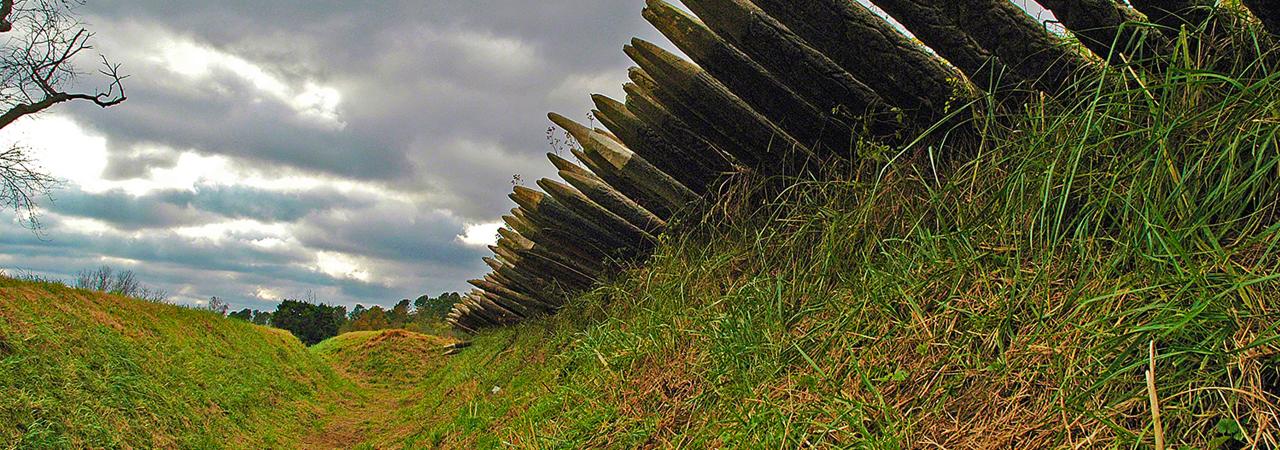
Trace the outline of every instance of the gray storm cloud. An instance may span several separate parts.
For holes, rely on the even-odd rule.
[[[394,304],[399,298],[466,288],[464,280],[483,273],[483,248],[459,240],[469,225],[494,221],[510,207],[506,198],[513,175],[531,180],[554,173],[545,160],[545,111],[586,114],[591,91],[619,92],[629,64],[619,48],[633,34],[656,39],[638,13],[643,4],[633,1],[391,1],[374,3],[326,1],[231,2],[90,0],[81,12],[97,36],[97,49],[121,63],[130,74],[128,103],[107,111],[74,105],[56,112],[106,142],[105,189],[69,183],[46,204],[45,229],[39,236],[6,223],[0,233],[0,265],[64,277],[80,269],[106,263],[133,269],[186,302],[217,295],[238,304],[267,307],[270,295],[297,296],[310,289],[328,301]],[[294,187],[284,180],[269,186],[193,179],[189,186],[129,188],[178,167],[186,154],[224,158],[231,170],[265,180],[306,178],[313,182]]]

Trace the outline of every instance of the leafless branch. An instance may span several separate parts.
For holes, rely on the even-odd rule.
[[[0,116],[0,128],[7,126],[21,117],[39,112],[59,103],[75,100],[85,100],[90,101],[99,106],[105,108],[117,105],[127,100],[123,84],[123,80],[128,77],[119,75],[119,64],[111,65],[104,55],[102,64],[107,68],[99,72],[111,78],[111,83],[106,91],[95,94],[72,93],[57,91],[51,85],[48,77],[32,76],[45,93],[44,98],[30,103],[18,103]],[[57,70],[57,65],[51,66],[50,71]]]
[[[96,72],[108,82],[106,88],[90,92],[78,92],[69,87],[71,81],[84,74],[77,71],[74,63],[81,54],[93,49],[90,42],[93,36],[73,15],[74,8],[83,4],[83,0],[0,0],[0,33],[3,49],[0,53],[0,130],[23,117],[39,113],[59,104],[74,101],[87,101],[103,108],[115,106],[127,100],[123,81],[128,77],[120,73],[120,65],[111,63],[105,56],[100,56],[102,67]],[[56,180],[38,171],[26,150],[15,145],[0,154],[0,205],[14,208],[33,229],[38,229],[35,214],[37,197],[46,196]]]
[[[0,62],[0,89],[11,91],[7,97],[14,98],[0,117],[0,129],[22,117],[40,112],[54,105],[74,100],[89,101],[103,108],[118,105],[127,99],[123,83],[127,75],[120,75],[120,64],[113,64],[104,56],[100,56],[102,67],[98,72],[110,82],[105,90],[91,94],[70,92],[61,89],[61,85],[78,75],[71,62],[84,51],[92,49],[90,42],[93,34],[66,16],[64,8],[48,0],[30,0],[42,6],[21,15],[27,19],[21,23],[29,25],[25,31],[25,37],[14,38],[10,43],[6,60]],[[1,14],[5,3],[11,5],[12,0],[0,0]],[[4,92],[0,92],[0,101],[6,96]]]
[[[58,181],[54,178],[43,173],[23,147],[13,146],[0,153],[0,204],[12,207],[18,214],[23,224],[33,229],[39,229],[37,214],[37,197],[47,196],[51,188],[57,185]]]

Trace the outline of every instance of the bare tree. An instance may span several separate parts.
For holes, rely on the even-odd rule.
[[[0,34],[4,39],[4,46],[0,53],[0,128],[6,127],[20,118],[41,112],[57,104],[73,101],[87,101],[104,108],[118,105],[126,100],[123,80],[128,77],[120,74],[119,67],[101,55],[101,68],[97,71],[107,82],[106,88],[90,92],[74,92],[67,85],[83,74],[72,64],[81,54],[93,49],[90,43],[93,36],[74,16],[74,8],[83,5],[84,0],[0,0]],[[12,207],[27,225],[36,228],[36,198],[47,195],[56,180],[41,171],[25,148],[16,145],[0,153],[0,206]]]
[[[223,300],[215,296],[210,298],[209,302],[205,305],[205,309],[220,315],[226,315],[229,308],[229,304]]]
[[[168,292],[164,289],[142,286],[134,297],[140,299],[158,303],[167,303],[168,299]]]
[[[149,287],[142,284],[132,270],[117,271],[108,265],[104,265],[94,269],[87,269],[79,271],[74,280],[74,287],[84,289],[104,292],[156,302],[165,302],[168,297],[168,292],[162,289]]]
[[[74,286],[78,288],[103,292],[109,292],[112,287],[112,283],[114,275],[114,271],[110,266],[104,265],[96,269],[86,269],[78,272],[75,281]]]
[[[142,287],[132,270],[124,270],[116,273],[111,288],[109,292],[120,295],[134,297],[139,293]]]
[[[74,100],[86,100],[105,108],[119,104],[126,100],[123,84],[124,77],[119,72],[119,65],[111,63],[101,55],[102,67],[98,72],[109,80],[106,90],[93,93],[69,92],[63,89],[66,84],[80,74],[71,62],[82,53],[93,48],[89,43],[93,36],[72,14],[74,8],[83,4],[83,0],[0,0],[0,33],[11,33],[0,62],[0,102],[6,110],[0,117],[0,129],[23,116],[42,111],[56,104]]]

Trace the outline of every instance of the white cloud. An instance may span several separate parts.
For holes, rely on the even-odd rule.
[[[423,24],[417,26],[407,39],[398,34],[390,45],[395,50],[385,54],[391,57],[379,61],[377,70],[392,71],[423,71],[416,64],[427,60],[433,66],[431,72],[437,75],[444,73],[456,74],[445,78],[432,78],[432,74],[422,73],[417,81],[441,85],[442,91],[439,95],[453,97],[461,90],[483,89],[490,87],[501,89],[508,86],[526,83],[531,75],[538,73],[547,67],[544,56],[538,46],[518,37],[498,34],[490,31],[451,26],[438,26]],[[423,60],[407,59],[400,55],[411,52],[422,54]]]
[[[306,80],[298,85],[293,85],[260,65],[235,55],[211,48],[187,39],[173,37],[160,41],[156,54],[151,60],[172,72],[194,81],[206,80],[219,71],[224,71],[243,79],[264,94],[290,107],[301,116],[326,127],[340,129],[345,127],[338,110],[342,99],[342,92],[335,87],[323,85],[314,80]]]
[[[62,225],[68,229],[77,231],[84,234],[97,235],[102,235],[115,229],[105,222],[99,220],[87,218],[66,217],[61,219]]]
[[[196,184],[211,182],[225,184],[234,183],[239,177],[232,169],[227,158],[220,156],[202,156],[193,151],[180,152],[177,162],[173,168],[152,168],[148,177],[125,180],[110,180],[103,178],[108,162],[107,139],[99,133],[86,129],[69,117],[54,113],[23,118],[6,128],[0,135],[0,145],[19,145],[27,148],[45,172],[86,192],[98,193],[111,189],[121,189],[138,196],[158,189],[192,189]],[[151,146],[133,149],[135,155],[176,152],[172,149]]]
[[[351,279],[366,282],[370,281],[371,277],[369,271],[363,269],[353,257],[341,253],[321,251],[316,253],[316,257],[315,268],[331,277],[339,279]]]
[[[288,241],[277,237],[266,237],[268,238],[256,239],[250,241],[251,244],[260,248],[267,249],[273,249],[280,248],[288,244]]]
[[[439,36],[457,48],[461,49],[466,56],[465,62],[470,66],[477,68],[500,72],[506,74],[517,74],[528,71],[537,66],[539,62],[538,53],[535,48],[518,39],[468,30],[443,33]]]
[[[503,222],[493,222],[491,223],[467,224],[464,234],[456,236],[458,240],[466,245],[482,247],[496,244],[498,229],[503,226]]]
[[[194,226],[173,228],[174,233],[187,238],[217,241],[231,238],[237,235],[252,235],[261,240],[261,236],[282,240],[288,237],[289,233],[285,224],[277,223],[266,223],[245,219],[222,222],[210,223]]]
[[[105,170],[108,164],[108,141],[102,134],[84,127],[69,117],[55,112],[21,119],[0,132],[0,146],[19,145],[27,148],[41,170],[85,192],[96,193],[117,189],[139,196],[159,190],[193,190],[200,185],[242,186],[278,192],[300,192],[320,188],[331,188],[343,193],[358,193],[382,200],[409,202],[417,201],[421,195],[395,191],[371,183],[311,174],[293,170],[277,168],[269,173],[259,170],[253,165],[238,164],[236,159],[221,155],[206,155],[194,150],[182,150],[151,144],[140,145],[128,150],[136,157],[150,155],[177,155],[173,167],[153,167],[144,176],[122,180],[105,179]]]
[[[256,291],[252,294],[257,298],[266,301],[278,301],[283,298],[284,298],[282,294],[274,289],[262,287],[258,287]]]
[[[53,176],[88,189],[102,189],[102,176],[108,161],[106,137],[86,131],[70,118],[60,115],[48,114],[23,118],[6,127],[0,135],[0,144],[6,148],[12,145],[26,147],[37,160],[42,169]]]

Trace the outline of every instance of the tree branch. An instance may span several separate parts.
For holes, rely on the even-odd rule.
[[[127,99],[119,64],[112,64],[104,55],[101,60],[102,68],[97,72],[110,79],[106,89],[86,92],[74,92],[68,85],[81,74],[74,66],[76,58],[93,47],[90,43],[93,33],[83,28],[71,13],[75,6],[82,5],[84,0],[0,0],[0,34],[9,33],[0,52],[0,130],[25,116],[39,113],[61,103],[76,101],[90,102],[103,108],[118,105]],[[47,197],[56,180],[41,171],[32,158],[23,148],[16,145],[7,150],[0,148],[0,208],[13,208],[19,215],[22,222],[34,230],[39,230],[37,203],[40,197]]]
[[[99,72],[111,78],[112,82],[106,92],[95,94],[71,93],[56,91],[39,76],[35,76],[45,91],[46,95],[42,100],[26,103],[19,103],[0,115],[0,130],[23,116],[37,113],[57,104],[74,100],[83,100],[90,101],[103,108],[114,106],[123,102],[127,99],[122,81],[129,76],[119,74],[119,64],[112,65],[103,56],[103,63],[106,68]]]
[[[56,179],[43,173],[35,164],[34,159],[21,147],[14,145],[0,152],[0,204],[11,208],[18,213],[21,223],[34,230],[40,229],[37,214],[36,197],[47,196],[50,189],[58,183]]]

